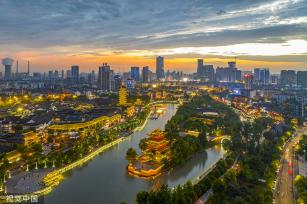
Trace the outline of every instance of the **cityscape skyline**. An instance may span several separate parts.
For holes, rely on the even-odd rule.
[[[179,204],[186,203],[203,204],[208,203],[251,204],[307,204],[307,11],[307,0],[128,0],[50,0],[46,1],[28,0],[0,0],[0,199],[0,203],[90,204]]]
[[[307,42],[306,35],[307,29],[306,2],[302,0],[284,0],[232,2],[223,1],[213,2],[188,1],[174,2],[157,1],[152,5],[145,2],[141,4],[133,4],[133,0],[125,2],[119,0],[111,2],[103,1],[78,1],[75,5],[68,1],[36,2],[32,4],[28,2],[0,1],[0,23],[4,29],[0,30],[0,41],[1,45],[0,58],[9,57],[19,60],[21,69],[23,62],[31,61],[33,71],[67,67],[77,63],[82,71],[89,71],[99,66],[103,62],[107,62],[116,70],[128,70],[130,66],[144,66],[155,67],[155,57],[161,55],[165,57],[165,69],[182,71],[190,73],[195,70],[195,59],[204,58],[206,63],[216,66],[222,66],[236,56],[238,65],[244,70],[252,69],[258,67],[268,67],[274,72],[278,72],[283,69],[305,70],[307,66]],[[178,11],[183,14],[178,16]]]
[[[107,62],[112,68],[116,73],[120,73],[129,72],[131,67],[147,67],[155,73],[157,64],[156,63],[156,58],[148,59],[148,63],[144,62],[140,62],[132,64],[119,65],[118,61],[113,61],[113,63],[109,63],[109,61],[103,61],[86,63],[86,62],[75,63],[72,61],[68,63],[65,63],[65,65],[49,66],[46,69],[42,68],[40,64],[34,63],[27,59],[15,59],[9,56],[5,56],[0,59],[7,59],[7,58],[12,60],[12,73],[27,73],[29,66],[29,62],[31,62],[31,73],[47,73],[50,71],[55,71],[70,70],[72,66],[78,66],[80,73],[89,73],[93,71],[98,72],[100,66]],[[245,63],[248,63],[244,60],[240,60],[235,56],[232,58],[226,58],[221,60],[217,63],[212,62],[210,58],[189,58],[189,62],[181,61],[184,59],[180,59],[177,63],[177,61],[173,59],[169,59],[162,56],[164,59],[164,71],[178,71],[183,72],[188,74],[192,74],[197,72],[198,64],[197,60],[202,59],[204,65],[213,66],[214,69],[221,67],[225,67],[227,63],[235,60],[238,68],[243,71],[252,71],[258,68],[270,69],[272,74],[280,74],[281,70],[307,71],[307,66],[302,68],[296,68],[293,66],[282,66],[282,62],[274,62],[277,64],[281,64],[281,67],[277,69],[273,66],[273,67],[266,66],[265,62],[255,63],[254,66],[244,66]],[[170,67],[172,63],[192,66],[189,68],[180,68]],[[4,65],[3,64],[0,70],[0,74],[5,72]]]

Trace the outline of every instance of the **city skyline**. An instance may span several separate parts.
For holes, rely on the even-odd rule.
[[[0,1],[0,23],[4,29],[0,30],[0,41],[2,49],[0,53],[1,58],[10,57],[20,62],[19,67],[21,71],[27,69],[27,60],[31,61],[31,70],[36,71],[68,68],[72,65],[76,64],[80,66],[80,72],[86,72],[97,69],[103,62],[107,62],[116,71],[128,71],[131,66],[149,66],[151,70],[155,70],[155,57],[161,55],[165,57],[165,70],[179,70],[189,73],[196,72],[196,58],[204,58],[205,64],[212,64],[216,67],[224,65],[236,56],[238,67],[243,70],[251,70],[258,67],[270,68],[273,73],[285,69],[307,70],[307,39],[305,34],[307,30],[306,2],[302,0],[286,0],[231,2],[224,1],[212,2],[189,1],[175,2],[164,2],[156,1],[152,4],[144,3],[133,4],[133,1],[126,2],[118,0],[110,2],[106,1],[79,1],[73,4],[69,1],[32,2]],[[177,15],[179,11],[183,15]]]

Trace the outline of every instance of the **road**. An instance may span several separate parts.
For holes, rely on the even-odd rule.
[[[196,204],[203,204],[207,202],[210,196],[211,197],[213,194],[213,190],[210,188],[207,192],[200,197],[195,203]]]
[[[276,196],[275,203],[278,204],[294,204],[296,203],[294,199],[293,188],[293,173],[297,172],[297,167],[296,163],[293,158],[294,148],[293,148],[299,141],[302,135],[307,133],[306,125],[305,127],[298,128],[292,140],[291,140],[285,144],[281,160],[281,166],[278,175],[277,179],[276,192],[275,190]]]

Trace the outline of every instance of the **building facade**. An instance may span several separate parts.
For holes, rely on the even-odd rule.
[[[160,56],[159,55],[156,59],[156,71],[157,79],[160,80],[164,78],[165,77],[164,72],[164,58]]]
[[[114,76],[113,72],[110,67],[107,63],[103,63],[103,65],[99,67],[98,77],[97,84],[97,88],[104,91],[110,91],[114,90]]]

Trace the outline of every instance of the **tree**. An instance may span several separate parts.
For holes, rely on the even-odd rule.
[[[206,132],[203,128],[202,131],[200,133],[198,139],[199,137],[199,141],[203,148],[204,147],[205,147],[208,141],[207,138]]]
[[[237,181],[236,177],[236,173],[234,169],[229,169],[226,173],[224,177],[225,184],[226,183],[236,183]]]
[[[140,140],[139,144],[139,148],[144,151],[146,149],[147,145],[146,143],[147,139],[145,138],[144,138]]]
[[[212,187],[214,194],[223,194],[223,193],[225,189],[225,183],[222,179],[218,179],[213,183]]]
[[[137,154],[135,150],[133,148],[129,148],[127,151],[126,155],[126,159],[130,162],[132,162],[136,160]]]
[[[149,202],[149,193],[146,191],[141,191],[137,194],[136,198],[136,202],[139,204],[148,204]]]

